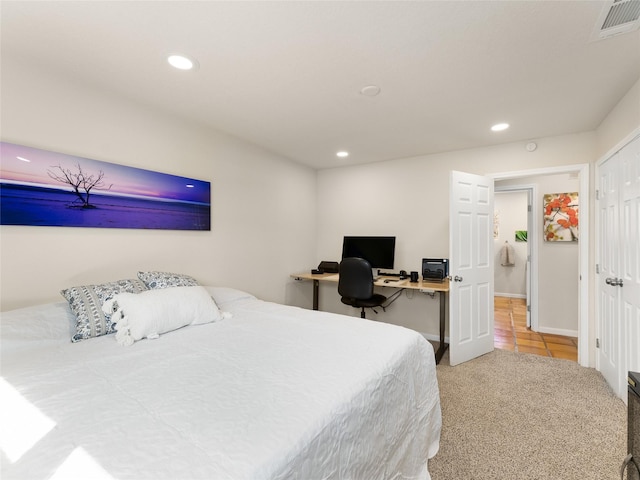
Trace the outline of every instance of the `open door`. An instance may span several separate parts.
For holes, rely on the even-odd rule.
[[[462,172],[452,171],[450,178],[450,302],[449,348],[451,365],[457,365],[494,350],[493,246],[493,179]]]

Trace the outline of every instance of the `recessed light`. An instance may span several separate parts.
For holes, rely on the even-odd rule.
[[[507,123],[500,123],[492,126],[491,129],[492,131],[496,132],[505,130],[509,128],[509,124]]]
[[[196,60],[183,55],[175,54],[171,54],[167,59],[170,65],[177,69],[184,70],[189,70],[196,69],[198,65]]]
[[[339,157],[342,158],[348,157],[347,156],[350,154],[346,151],[340,151],[335,154]]]

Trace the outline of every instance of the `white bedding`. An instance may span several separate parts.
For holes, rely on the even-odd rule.
[[[0,432],[3,479],[37,479],[76,478],[220,480],[269,479],[305,480],[326,479],[362,480],[414,478],[428,480],[427,459],[437,453],[441,421],[433,348],[416,332],[387,324],[264,302],[238,290],[208,287],[220,310],[230,312],[234,317],[210,324],[190,326],[122,348],[112,334],[72,344],[70,340],[74,319],[65,302],[2,313],[1,322],[2,422]]]

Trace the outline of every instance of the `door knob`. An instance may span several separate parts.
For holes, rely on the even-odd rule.
[[[623,279],[617,278],[611,278],[609,277],[605,279],[605,283],[612,286],[618,286],[623,287]]]
[[[456,282],[460,282],[464,279],[461,277],[456,275],[454,278],[454,281]]]

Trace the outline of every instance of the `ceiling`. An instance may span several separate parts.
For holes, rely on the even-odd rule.
[[[233,135],[298,162],[320,168],[379,161],[594,130],[640,76],[640,30],[597,41],[590,40],[606,1],[510,1],[196,1],[44,1],[4,1],[0,4],[2,56],[64,73],[78,80]],[[197,58],[199,69],[186,72],[173,69],[165,62],[168,54],[178,52]],[[381,88],[380,94],[374,97],[363,95],[360,89],[371,84]],[[508,121],[512,128],[498,133],[490,132],[491,124]],[[346,159],[336,158],[338,149],[351,153]]]

